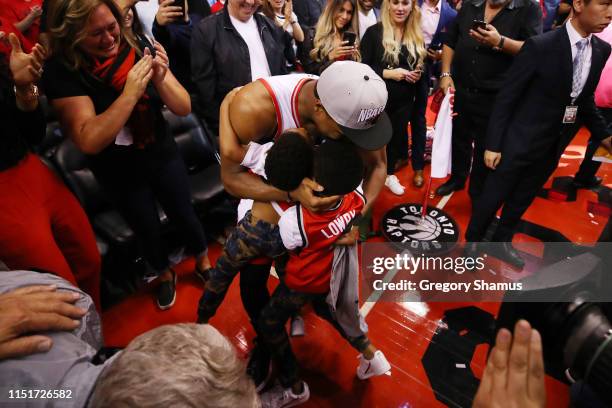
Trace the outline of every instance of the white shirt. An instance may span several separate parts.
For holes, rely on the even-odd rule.
[[[587,45],[583,53],[583,57],[584,59],[578,91],[575,95],[573,93],[570,97],[574,98],[578,97],[582,91],[587,80],[590,70],[591,65],[592,49],[591,43],[592,35],[590,34],[586,37],[582,37],[576,30],[571,23],[571,20],[565,24],[568,34],[570,40],[572,56],[572,64],[577,52],[577,48],[576,43],[584,38],[588,39]]]
[[[437,5],[434,7],[430,6],[427,0],[424,0],[421,6],[422,17],[421,18],[421,28],[422,28],[425,47],[428,48],[431,43],[438,26],[441,13],[440,2],[444,0],[439,0]]]
[[[261,78],[271,76],[271,74],[263,45],[255,19],[252,16],[247,22],[243,22],[230,15],[230,17],[232,24],[246,43],[249,51],[251,69],[252,81]]]
[[[285,23],[285,19],[286,20],[284,15],[281,15],[275,14],[277,24],[282,27]],[[283,29],[293,37],[293,26],[289,21],[289,23],[286,28]],[[296,14],[293,12],[292,13],[291,21],[298,22],[298,18]]]
[[[358,18],[359,24],[359,31],[360,39],[362,39],[367,29],[371,26],[375,25],[377,22],[377,20],[373,9],[371,9],[366,16],[360,9]]]
[[[292,39],[292,45],[294,52],[297,56],[297,45],[295,40],[293,37],[294,31],[293,26],[290,22],[284,30],[291,35]],[[286,20],[284,15],[275,15],[277,24],[282,27],[285,23],[285,19]],[[291,21],[298,23],[298,19],[297,15],[293,12],[292,13]]]
[[[158,1],[141,1],[137,2],[135,6],[141,23],[142,24],[144,33],[150,38],[153,38],[152,29],[153,23],[159,7]]]

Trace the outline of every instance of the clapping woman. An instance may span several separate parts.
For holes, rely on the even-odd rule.
[[[168,58],[162,46],[155,41],[153,49],[138,41],[129,30],[124,29],[124,17],[112,0],[55,0],[49,14],[49,32],[54,55],[45,68],[45,80],[46,92],[59,117],[63,130],[90,159],[90,166],[97,179],[112,198],[142,244],[146,261],[160,280],[157,297],[158,306],[163,310],[172,306],[176,297],[176,273],[172,270],[162,236],[157,207],[159,202],[171,221],[178,229],[186,247],[196,258],[196,271],[203,272],[210,267],[204,232],[192,206],[187,171],[161,111],[163,104],[176,115],[188,115],[192,109],[189,95],[168,69]]]

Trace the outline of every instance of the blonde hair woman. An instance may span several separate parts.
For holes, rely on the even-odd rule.
[[[319,74],[331,62],[342,60],[349,60],[360,61],[358,30],[359,30],[357,0],[328,0],[327,4],[318,21],[316,28],[309,29],[304,42],[304,47],[301,57],[306,73]],[[345,32],[355,33],[356,39],[353,45],[343,38]]]
[[[57,113],[64,132],[82,152],[89,156],[91,168],[98,181],[109,194],[143,246],[144,255],[151,272],[159,277],[157,304],[163,311],[173,305],[176,297],[176,275],[168,261],[169,250],[164,244],[156,202],[160,203],[172,223],[177,226],[189,252],[196,256],[196,270],[203,272],[210,267],[204,232],[192,206],[188,174],[162,113],[164,104],[176,115],[183,116],[191,112],[190,96],[168,69],[169,62],[165,51],[159,43],[145,46],[124,25],[124,16],[112,0],[55,0],[50,10],[48,28],[54,56],[46,64],[43,78],[47,95]]]
[[[407,127],[414,101],[416,89],[416,83],[421,80],[421,74],[426,54],[422,32],[420,25],[420,10],[415,0],[383,0],[381,11],[381,21],[367,30],[362,40],[361,45],[362,62],[371,66],[375,72],[385,80],[388,92],[388,101],[385,109],[391,119],[393,127],[393,136],[387,147],[387,177],[385,185],[396,195],[403,195],[405,189],[394,174],[396,163],[403,157],[408,157]],[[415,169],[414,184],[418,187],[423,185],[422,169]],[[413,141],[413,151],[423,152],[425,140]],[[421,143],[423,147],[415,146],[415,142]]]

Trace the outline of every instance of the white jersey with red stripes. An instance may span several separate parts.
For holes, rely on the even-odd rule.
[[[299,93],[304,84],[311,80],[317,80],[318,76],[307,74],[290,74],[257,79],[264,85],[270,95],[274,105],[276,113],[276,131],[274,139],[281,135],[285,130],[302,127],[298,113],[298,99]],[[249,147],[249,151],[245,157],[241,165],[248,168],[254,173],[266,177],[263,173],[263,169],[267,152],[271,146],[270,144],[261,145],[258,149],[252,142]],[[239,222],[252,207],[253,203],[253,199],[242,199],[238,206],[238,220]],[[286,203],[279,203],[273,202],[272,205],[280,215],[280,211],[286,209]]]
[[[277,126],[275,138],[279,136],[286,130],[289,129],[302,127],[299,117],[298,110],[298,95],[303,85],[311,80],[317,80],[318,76],[307,74],[291,74],[257,79],[264,85],[271,97],[275,108]]]

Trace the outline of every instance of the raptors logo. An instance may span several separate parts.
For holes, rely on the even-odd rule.
[[[384,237],[394,243],[402,244],[419,253],[438,253],[452,249],[458,240],[459,235],[457,223],[445,212],[436,208],[428,207],[425,218],[421,218],[422,205],[408,203],[393,208],[386,213],[381,221],[381,229]]]

